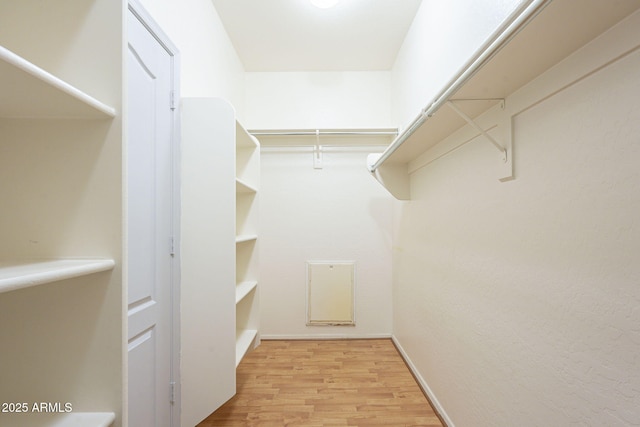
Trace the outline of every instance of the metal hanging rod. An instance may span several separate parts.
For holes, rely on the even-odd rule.
[[[297,130],[248,130],[249,133],[255,136],[394,136],[398,135],[398,129],[377,129],[373,130],[352,129],[324,129],[326,130],[318,129],[301,129]]]
[[[270,144],[266,145],[261,145],[261,151],[299,151],[310,152],[316,150],[327,152],[349,152],[354,151],[371,152],[371,150],[378,150],[383,151],[387,146],[386,144],[374,145],[332,145],[328,144],[318,145],[291,145],[281,144],[275,145]]]
[[[370,172],[374,172],[379,167],[426,121],[433,116],[440,107],[449,101],[456,92],[505,45],[545,7],[553,0],[528,0],[521,5],[485,42],[462,68],[460,72],[453,77],[440,93],[435,96],[431,101],[392,142],[386,150],[372,164],[368,165]]]

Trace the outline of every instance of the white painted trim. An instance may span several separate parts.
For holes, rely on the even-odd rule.
[[[413,374],[422,390],[428,397],[432,405],[437,412],[448,427],[456,427],[446,412],[444,408],[440,403],[434,393],[411,360],[406,352],[396,337],[392,334],[391,338],[403,359]]]
[[[57,260],[41,260],[28,262],[20,261],[13,263],[0,262],[0,293],[8,292],[19,289],[41,285],[67,279],[79,277],[113,269],[115,265],[114,261],[110,259],[61,259]]]
[[[361,339],[392,339],[392,334],[357,334],[353,335],[349,334],[265,334],[261,334],[261,340],[265,341],[270,340],[326,340]]]

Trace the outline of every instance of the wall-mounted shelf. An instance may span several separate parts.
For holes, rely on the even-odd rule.
[[[391,140],[398,135],[398,128],[366,128],[338,129],[334,129],[256,129],[247,131],[252,135],[258,138],[262,147],[296,148],[305,147],[323,146],[338,147],[363,147],[381,145],[388,145]]]
[[[236,305],[241,301],[250,293],[257,287],[258,281],[246,281],[239,283],[236,287]]]
[[[15,427],[111,427],[115,420],[115,413],[109,412],[71,412],[62,414],[35,413],[23,414],[12,414],[11,419],[11,425]]]
[[[449,102],[454,101],[454,105],[497,141],[506,151],[506,162],[500,152],[496,151],[496,166],[499,170],[498,177],[502,182],[513,178],[511,140],[511,118],[520,111],[511,105],[509,97],[519,89],[586,44],[638,8],[638,3],[620,0],[604,2],[597,0],[583,0],[577,8],[574,2],[568,1],[530,0],[522,5],[471,59],[466,68],[453,78],[381,155],[370,155],[366,166],[397,199],[410,200],[410,176],[414,171],[458,147],[445,147],[441,144],[447,137],[464,128],[472,129],[468,142],[483,134],[470,125]],[[493,123],[482,123],[482,115],[491,111]]]
[[[236,337],[236,366],[238,366],[242,359],[248,351],[253,343],[257,336],[257,330],[247,329],[238,330]]]
[[[65,82],[5,48],[0,45],[0,91],[2,95],[0,99],[0,117],[11,118],[110,118],[115,117],[116,113],[115,109],[99,101]]]
[[[57,260],[30,262],[18,262],[10,263],[6,262],[0,263],[0,293],[7,292],[15,290],[82,276],[113,269],[115,264],[113,260],[105,259],[64,259]]]

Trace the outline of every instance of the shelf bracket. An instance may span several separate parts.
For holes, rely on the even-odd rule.
[[[489,134],[481,127],[470,117],[461,110],[459,108],[453,101],[450,100],[445,103],[470,125],[481,134],[499,150],[502,156],[502,161],[507,163],[507,150],[494,138]],[[504,100],[502,100],[501,108],[504,109]]]
[[[316,136],[316,143],[314,147],[314,154],[313,165],[314,169],[321,169],[323,168],[322,161],[322,147],[320,144],[320,130],[318,129],[317,128],[315,132]]]

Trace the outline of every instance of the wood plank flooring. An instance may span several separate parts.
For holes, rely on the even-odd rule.
[[[443,425],[425,397],[390,339],[369,340],[275,341],[262,341],[261,345],[244,358],[237,370],[237,395],[202,422],[198,427],[223,426],[233,427],[238,426],[272,427],[293,426],[319,427],[334,426],[385,426],[392,427],[417,426],[442,427]]]

